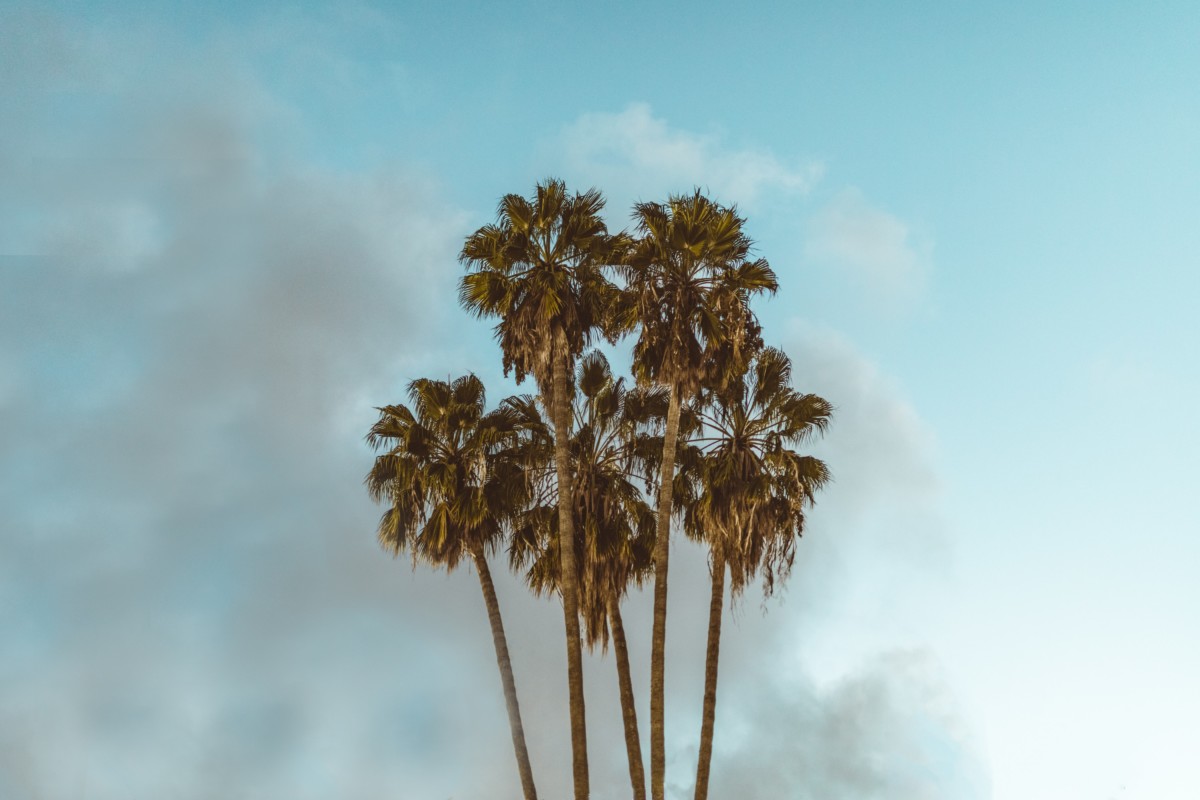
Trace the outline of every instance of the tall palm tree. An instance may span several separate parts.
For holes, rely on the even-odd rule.
[[[592,350],[581,359],[576,376],[574,402],[574,434],[570,441],[572,473],[574,539],[577,551],[584,556],[576,561],[584,642],[591,649],[606,649],[611,638],[614,649],[630,779],[635,800],[646,800],[646,785],[627,646],[619,605],[633,583],[640,586],[650,569],[656,517],[638,484],[647,482],[648,461],[661,447],[661,439],[651,431],[660,427],[666,406],[666,394],[658,390],[626,389],[624,379],[615,379],[604,355]],[[514,538],[513,559],[515,567],[527,567],[527,580],[536,594],[560,592],[561,578],[556,516],[539,511],[536,504]],[[527,402],[527,414],[536,416],[536,406]]]
[[[750,259],[751,241],[743,230],[744,220],[734,208],[718,205],[696,190],[692,195],[672,196],[667,203],[642,203],[635,206],[634,218],[639,236],[627,252],[621,270],[627,286],[615,317],[622,329],[640,328],[634,348],[634,367],[639,383],[663,386],[669,393],[660,469],[654,557],[654,607],[651,664],[651,787],[653,800],[664,800],[665,776],[664,672],[670,524],[681,406],[695,397],[703,385],[714,385],[738,373],[759,342],[759,327],[747,304],[752,295],[777,290],[777,279],[764,259]]]
[[[559,525],[562,590],[566,636],[575,800],[587,800],[589,787],[576,559],[571,509],[571,474],[568,455],[571,421],[568,386],[574,362],[594,333],[604,325],[614,289],[602,272],[617,246],[600,215],[605,201],[597,190],[569,195],[562,181],[548,180],[537,185],[533,199],[510,193],[500,201],[497,222],[481,228],[465,240],[459,259],[471,270],[460,283],[459,302],[476,316],[501,318],[495,330],[503,352],[505,372],[515,369],[518,382],[531,373],[551,411],[554,426],[556,477],[559,488]]]
[[[530,491],[524,473],[525,434],[518,415],[506,404],[486,414],[484,384],[472,374],[450,381],[419,379],[409,384],[411,408],[402,404],[384,406],[366,438],[371,446],[386,451],[377,456],[365,482],[372,499],[388,504],[377,527],[381,545],[396,554],[409,549],[414,561],[452,570],[466,557],[474,563],[484,597],[504,693],[522,788],[526,800],[537,800],[534,779],[526,745],[508,647],[487,557],[503,540],[512,520],[528,501]]]
[[[712,577],[701,734],[694,799],[707,799],[714,726],[721,622],[726,570],[728,566],[731,598],[736,598],[757,575],[762,574],[765,594],[770,594],[777,581],[787,577],[793,561],[795,543],[805,529],[804,508],[813,502],[815,492],[829,480],[829,471],[823,461],[790,449],[825,431],[832,414],[831,404],[816,395],[800,393],[790,387],[791,365],[785,354],[773,347],[762,350],[744,376],[719,389],[706,392],[695,410],[703,428],[692,440],[688,455],[699,490],[685,511],[685,529],[689,535],[706,542],[710,548]]]

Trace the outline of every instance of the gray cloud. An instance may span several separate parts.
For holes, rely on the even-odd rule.
[[[405,376],[432,365],[430,344],[446,336],[457,270],[454,259],[463,219],[428,186],[396,168],[360,173],[314,168],[287,154],[299,133],[247,72],[207,84],[186,78],[184,60],[143,65],[166,73],[107,92],[88,83],[86,62],[75,78],[82,103],[96,105],[85,141],[59,132],[52,123],[59,98],[30,64],[27,85],[10,89],[43,123],[14,145],[0,202],[24,213],[6,217],[2,334],[5,376],[3,568],[5,640],[0,650],[4,682],[21,688],[0,702],[7,796],[52,797],[375,796],[380,785],[401,783],[420,758],[396,761],[391,744],[429,738],[388,720],[386,711],[421,719],[407,680],[449,692],[462,671],[412,659],[412,649],[438,657],[437,642],[414,648],[436,625],[419,614],[395,614],[396,606],[420,607],[410,583],[376,551],[370,534],[374,516],[358,485],[368,460],[359,440],[373,414],[369,404],[398,393]],[[44,33],[82,60],[89,55],[64,26]],[[450,612],[460,595],[441,582]],[[437,770],[406,777],[416,787]],[[440,349],[453,358],[461,340]],[[45,29],[56,20],[31,18]]]
[[[740,796],[749,800],[782,798],[943,800],[986,797],[985,776],[971,754],[969,736],[954,712],[954,702],[937,679],[936,667],[920,652],[899,651],[882,654],[828,687],[818,686],[778,668],[760,668],[756,683],[768,690],[746,691],[748,683],[732,686],[727,698],[728,718],[721,762],[723,766],[712,787],[715,797]]]
[[[54,47],[9,50],[4,117],[22,109],[23,129],[3,132],[0,311],[0,598],[0,683],[17,689],[0,695],[0,795],[15,798],[204,798],[515,797],[516,782],[494,660],[475,576],[432,574],[383,557],[371,537],[376,516],[359,484],[370,458],[360,440],[378,404],[400,398],[405,380],[432,371],[498,373],[485,326],[466,325],[454,304],[455,251],[470,222],[401,165],[360,170],[319,167],[302,157],[303,115],[270,93],[230,51],[146,43],[49,17],[25,15],[21,24]],[[869,668],[834,690],[819,688],[801,668],[763,678],[764,663],[795,664],[796,644],[837,608],[830,574],[846,553],[834,535],[865,536],[860,507],[886,514],[920,479],[920,428],[855,355],[806,340],[796,351],[804,388],[828,392],[843,411],[826,452],[840,479],[815,519],[787,603],[763,615],[741,612],[726,638],[716,785],[731,787],[757,762],[762,786],[793,787],[901,787],[900,797],[967,797],[911,792],[903,748],[926,748],[924,706],[904,694],[925,672]],[[539,783],[544,797],[567,797],[569,763],[560,610],[529,598],[511,576],[498,580]],[[688,786],[698,725],[707,575],[702,552],[681,543],[671,586],[671,778]],[[627,796],[612,662],[587,662],[596,798]],[[648,684],[649,597],[638,595],[627,611],[637,686]],[[770,746],[786,728],[809,756]],[[88,110],[82,126],[64,128],[60,115],[73,106]],[[806,782],[817,760],[829,762],[818,783]],[[816,747],[832,731],[838,748]]]

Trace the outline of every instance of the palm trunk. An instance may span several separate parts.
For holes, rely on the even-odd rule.
[[[610,598],[608,611],[611,625],[618,676],[620,700],[623,719],[630,776],[634,800],[645,800],[646,796],[644,767],[636,716],[636,712],[626,640],[618,601]]]
[[[568,452],[571,408],[567,393],[567,368],[568,364],[565,335],[559,329],[555,333],[552,371],[553,395],[552,409],[555,431],[555,456],[557,472],[559,516],[560,584],[563,601],[566,632],[570,722],[575,800],[587,800],[589,796],[589,783],[578,591],[572,509],[572,482]]]
[[[694,800],[707,800],[715,714],[719,651],[725,578],[725,559],[719,546],[713,549],[712,585],[705,669],[705,683],[703,701],[702,723]]]
[[[664,685],[669,541],[673,483],[681,401],[678,387],[671,386],[668,411],[664,436],[654,560],[655,577],[651,664],[650,728],[651,732],[651,791],[653,800],[664,800],[665,784],[665,752]]]
[[[509,719],[512,739],[518,765],[521,783],[525,800],[536,800],[537,796],[520,714],[515,682],[497,598],[487,562],[482,550],[476,550],[472,553],[479,578],[490,623]]]

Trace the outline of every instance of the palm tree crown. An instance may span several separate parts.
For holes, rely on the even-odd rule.
[[[776,277],[765,259],[751,259],[752,242],[744,231],[744,221],[735,208],[717,204],[696,190],[692,195],[672,196],[667,203],[638,203],[633,214],[639,237],[627,250],[621,271],[628,285],[617,314],[618,324],[625,330],[640,328],[634,348],[634,364],[640,381],[675,387],[685,396],[738,371],[746,356],[758,347],[759,327],[747,304],[751,295],[777,291]]]
[[[826,429],[832,416],[832,405],[814,394],[803,394],[791,388],[791,362],[781,350],[764,347],[742,378],[705,394],[694,410],[702,427],[689,446],[700,491],[685,509],[685,531],[720,550],[731,571],[731,590],[736,597],[761,570],[766,594],[770,594],[777,580],[786,577],[794,559],[794,544],[804,530],[804,508],[812,503],[816,492],[829,480],[829,470],[822,460],[792,450]]]
[[[505,526],[527,501],[529,493],[519,457],[522,432],[517,415],[506,405],[485,414],[485,389],[480,379],[469,374],[451,382],[427,379],[414,380],[408,388],[412,409],[404,405],[385,406],[367,438],[372,447],[388,449],[377,457],[365,483],[372,498],[389,504],[378,525],[380,543],[395,554],[410,548],[414,561],[453,569],[465,555],[493,550],[503,539]]]
[[[562,181],[551,179],[537,185],[533,199],[510,193],[500,200],[497,223],[485,225],[466,239],[459,258],[472,271],[460,281],[459,304],[478,317],[500,317],[496,332],[503,354],[505,373],[515,369],[518,382],[531,373],[548,397],[556,335],[562,333],[570,362],[581,353],[595,331],[605,327],[606,311],[615,290],[602,271],[620,247],[620,238],[609,236],[601,214],[605,201],[596,189],[569,195]]]
[[[624,378],[614,378],[606,357],[593,350],[581,358],[576,375],[573,409],[575,425],[569,446],[572,469],[572,506],[577,559],[576,567],[581,593],[580,612],[584,625],[584,639],[589,647],[606,646],[609,637],[607,610],[610,599],[622,600],[631,585],[641,585],[649,570],[656,515],[642,492],[648,482],[647,473],[661,448],[661,435],[653,435],[653,428],[660,428],[666,405],[666,393],[658,389],[627,389]],[[543,505],[533,505],[514,539],[513,566],[527,567],[527,581],[536,594],[559,591],[561,569],[558,554],[558,521],[546,501],[554,502],[553,491],[542,490]],[[542,487],[550,487],[553,481],[548,464]]]

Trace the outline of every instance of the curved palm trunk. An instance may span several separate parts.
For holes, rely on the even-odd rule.
[[[669,540],[675,460],[679,425],[681,400],[678,389],[673,386],[670,391],[662,457],[657,525],[654,555],[655,579],[651,663],[650,729],[651,733],[651,791],[653,800],[664,800],[665,776],[664,686]]]
[[[705,681],[699,755],[694,800],[707,800],[714,725],[719,651],[725,579],[725,560],[719,547],[713,550],[712,586],[705,668]]]
[[[559,521],[560,580],[564,608],[567,648],[570,722],[575,800],[586,800],[589,796],[589,783],[578,591],[578,575],[576,569],[575,542],[571,504],[572,486],[568,447],[570,432],[571,405],[567,393],[567,357],[565,336],[560,329],[554,336],[552,409],[555,432],[555,455],[558,487]]]
[[[633,692],[626,639],[618,602],[614,599],[609,601],[608,610],[614,645],[618,675],[619,689],[631,783],[635,800],[645,800],[646,796],[644,767],[636,716],[636,709]]]
[[[483,593],[492,633],[509,719],[512,738],[525,800],[536,800],[537,796],[523,729],[513,673],[497,597],[486,558],[480,549],[472,553]]]

